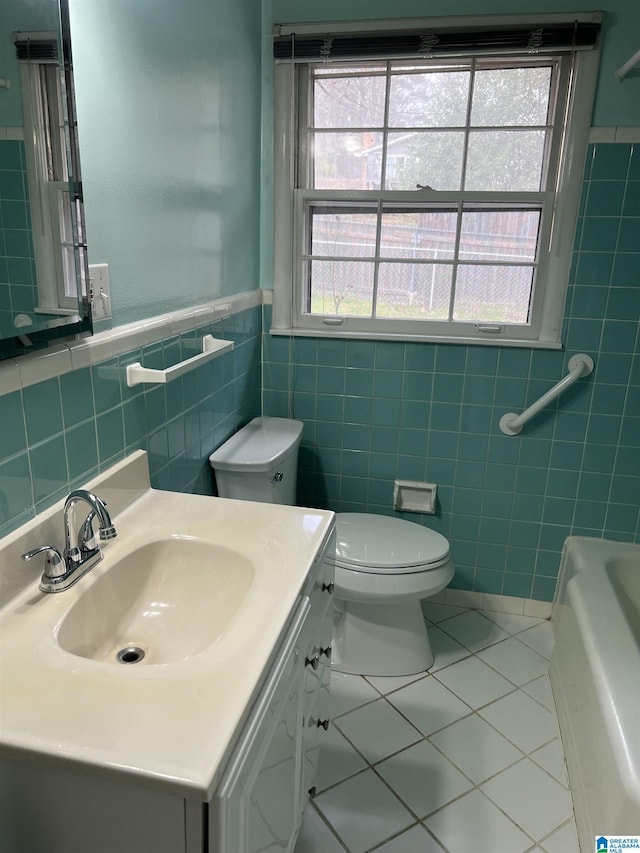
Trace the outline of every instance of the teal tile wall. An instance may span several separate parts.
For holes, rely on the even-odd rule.
[[[0,536],[6,534],[92,477],[136,449],[148,450],[152,485],[162,489],[211,494],[214,484],[207,456],[240,426],[261,413],[261,310],[255,307],[199,329],[17,391],[0,397]],[[130,388],[126,386],[125,366],[140,359],[145,366],[163,368],[196,354],[199,339],[207,333],[236,342],[234,350],[164,385],[140,385]]]
[[[0,330],[13,330],[13,316],[17,313],[33,314],[37,296],[34,254],[32,236],[24,143],[19,140],[0,140]]]
[[[438,515],[404,514],[408,518],[440,531],[450,539],[456,567],[453,587],[546,600],[553,599],[563,541],[569,533],[638,542],[640,487],[640,353],[638,347],[638,319],[640,311],[640,145],[606,144],[589,148],[564,325],[565,351],[303,338],[264,337],[264,414],[299,417],[305,423],[300,461],[299,502],[341,511],[369,511],[391,515],[394,478],[438,482]],[[507,437],[498,429],[501,415],[525,408],[565,374],[570,356],[585,350],[596,362],[595,370],[529,423],[520,436]]]

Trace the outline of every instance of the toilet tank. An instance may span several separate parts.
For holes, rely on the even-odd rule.
[[[251,500],[277,504],[295,505],[298,453],[303,427],[302,421],[283,418],[267,417],[258,417],[242,428],[210,455],[209,460],[215,473],[219,496],[245,500]]]

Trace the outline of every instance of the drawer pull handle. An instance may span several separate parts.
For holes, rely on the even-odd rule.
[[[330,659],[332,650],[331,646],[330,645],[325,648],[321,648],[320,651],[320,655],[324,654],[326,657]]]
[[[322,586],[322,591],[325,591],[332,595],[334,591],[335,584],[332,582],[328,584],[323,583]]]
[[[320,656],[321,655],[317,654],[310,658],[308,657],[305,658],[305,666],[312,666],[313,670],[317,670],[320,662]]]
[[[327,731],[329,727],[330,722],[329,718],[324,720],[318,720],[316,725],[320,728],[322,728],[326,731]]]

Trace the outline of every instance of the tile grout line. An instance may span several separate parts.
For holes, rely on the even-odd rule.
[[[479,717],[519,751],[520,757],[515,761],[505,766],[495,773],[478,783],[474,782],[462,768],[461,768],[434,743],[431,742],[430,737],[454,725],[462,720],[465,720],[474,715],[479,716],[476,711],[472,711],[472,713],[464,716],[431,734],[432,735],[423,735],[421,739],[400,749],[372,764],[355,746],[338,726],[338,730],[354,750],[366,763],[367,767],[329,786],[318,793],[324,793],[344,782],[357,776],[363,774],[369,770],[373,771],[378,779],[386,786],[395,797],[411,815],[415,816],[417,821],[422,823],[437,813],[468,794],[473,790],[477,790],[515,825],[521,831],[528,837],[533,837],[521,827],[514,818],[505,811],[480,787],[498,776],[505,771],[528,759],[551,779],[565,789],[571,794],[570,790],[551,775],[544,767],[540,767],[534,760],[530,758],[530,753],[525,752],[521,748],[514,744],[501,732],[481,717]],[[413,810],[380,774],[377,769],[380,764],[423,742],[426,742],[433,747],[459,772],[470,782],[471,786],[468,790],[450,800],[432,811],[421,817]],[[555,832],[570,819],[567,819],[552,830],[544,837],[547,837]],[[537,750],[558,738],[553,738],[536,747]],[[380,846],[388,842],[391,837],[380,842]],[[537,841],[533,838],[533,845],[537,846]],[[407,827],[401,831],[406,832],[410,827]],[[437,836],[434,837],[441,843]],[[394,837],[403,833],[397,833]],[[424,827],[428,830],[428,825]]]
[[[445,684],[439,680],[435,674],[427,671],[424,675],[417,674],[415,679],[407,682],[385,693],[365,676],[358,676],[376,691],[377,697],[348,710],[334,718],[334,722],[347,715],[382,699],[412,727],[420,735],[419,739],[372,763],[352,742],[336,722],[336,728],[354,751],[365,763],[365,768],[323,789],[323,793],[350,779],[372,770],[375,775],[411,815],[416,817],[417,823],[403,829],[372,847],[369,851],[375,851],[419,824],[447,851],[445,847],[429,828],[426,821],[431,817],[475,790],[479,790],[483,797],[497,809],[528,838],[532,838],[531,834],[525,831],[514,818],[501,808],[481,787],[507,770],[527,760],[534,766],[569,793],[571,798],[572,814],[545,835],[545,840],[565,826],[569,826],[574,819],[572,791],[532,757],[534,753],[558,740],[564,760],[564,751],[557,726],[557,713],[548,708],[535,698],[526,692],[525,687],[543,677],[545,672],[520,685],[515,685],[513,690],[477,708],[473,708]],[[426,741],[471,784],[471,788],[421,818],[406,804],[402,798],[380,774],[377,769],[382,763]],[[474,715],[486,724],[519,752],[519,758],[477,784],[435,743],[431,742],[431,737]],[[528,752],[513,742],[502,732],[481,716],[478,712],[506,697],[514,695],[517,690],[551,715],[556,725],[556,735]],[[401,690],[427,678],[431,674],[436,681],[470,709],[469,713],[427,735],[423,734],[393,703],[388,697]],[[443,671],[452,666],[474,656],[511,684],[513,681],[479,657],[478,653],[501,643],[524,632],[538,626],[547,620],[540,619],[537,624],[512,632],[493,622],[489,617],[485,617],[490,622],[503,630],[509,635],[476,651],[471,650],[457,639],[445,631],[449,637],[464,647],[468,654],[437,671]],[[548,659],[539,652],[521,641],[522,646],[537,655],[548,664]],[[534,839],[527,851],[535,851],[542,842]],[[428,622],[435,627],[456,616],[449,616],[437,623]],[[326,823],[331,823],[322,815]],[[316,811],[320,811],[319,807],[315,805]],[[548,678],[548,667],[546,671]]]
[[[466,647],[468,654],[463,657],[438,669],[437,673],[443,672],[447,669],[472,657],[478,657],[480,661],[494,671],[498,675],[513,685],[514,689],[484,704],[474,708],[445,683],[439,679],[437,674],[427,671],[423,674],[416,676],[416,679],[393,689],[387,693],[384,693],[365,676],[358,676],[364,679],[379,694],[376,698],[365,702],[360,705],[346,711],[334,718],[334,722],[345,716],[379,700],[381,698],[387,700],[394,710],[402,716],[411,725],[419,731],[420,731],[387,697],[431,676],[444,688],[455,696],[460,701],[469,707],[471,714],[484,709],[494,703],[511,695],[517,690],[521,690],[533,701],[546,711],[555,716],[553,712],[534,697],[527,693],[524,689],[527,685],[532,683],[545,675],[545,672],[520,685],[518,685],[490,664],[479,657],[478,653],[471,650]],[[429,737],[447,728],[458,720],[455,720],[423,737]],[[479,653],[487,648],[492,648],[510,638],[506,638],[491,645],[478,650]],[[525,644],[522,645],[540,656],[544,660],[548,660]],[[466,715],[458,719],[462,719],[470,715]],[[537,750],[546,744],[541,744]],[[341,729],[338,730],[346,737]],[[498,732],[500,734],[504,737],[504,733]]]
[[[343,841],[341,837],[333,826],[324,815],[317,805],[313,802],[314,798],[310,798],[310,803],[316,814],[322,821],[344,850],[346,853],[350,853],[348,846]]]

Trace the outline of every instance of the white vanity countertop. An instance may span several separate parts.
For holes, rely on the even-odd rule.
[[[170,786],[176,791],[206,799],[211,797],[226,758],[299,596],[315,557],[332,530],[333,512],[245,502],[147,489],[113,519],[119,536],[103,545],[104,559],[70,589],[56,594],[41,593],[36,580],[8,601],[0,611],[0,749],[15,748],[132,774]],[[55,636],[73,603],[136,543],[135,547],[172,536],[194,537],[238,550],[256,566],[253,582],[236,616],[216,642],[200,653],[177,663],[127,666],[92,660],[62,650]],[[8,554],[15,559],[16,542],[5,550],[0,539],[0,566],[4,571]],[[100,496],[100,484],[90,484]]]

